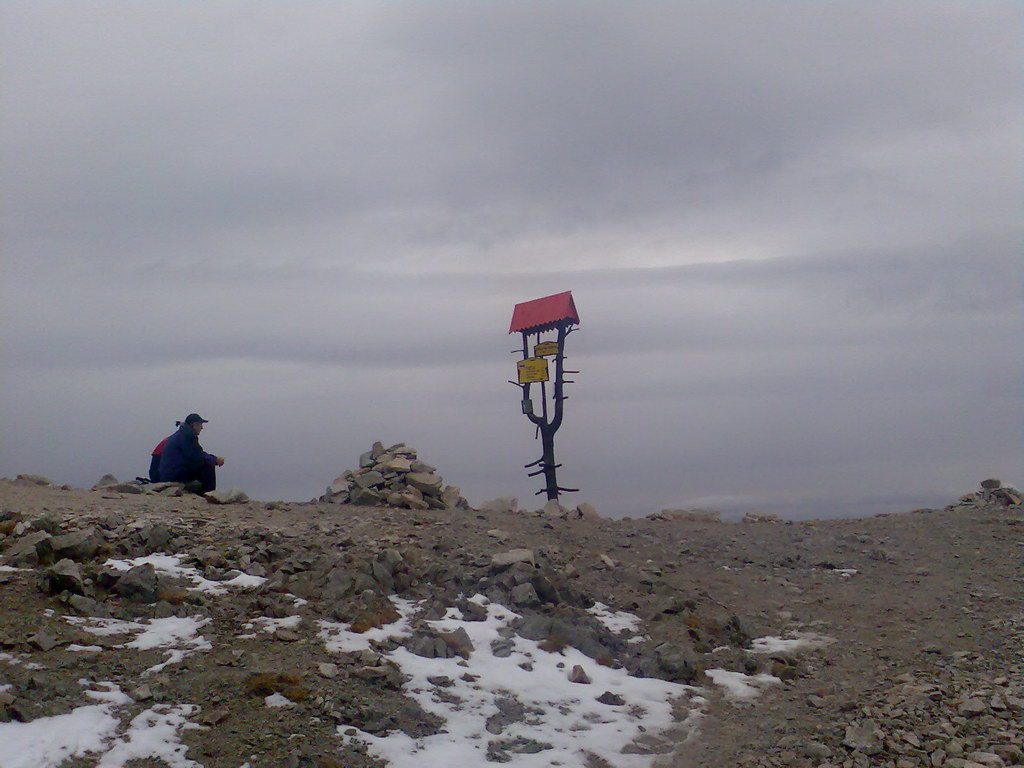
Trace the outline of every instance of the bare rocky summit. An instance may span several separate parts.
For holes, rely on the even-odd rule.
[[[439,765],[412,753],[458,734],[464,718],[480,714],[476,764],[555,765],[607,768],[655,767],[998,768],[1024,765],[1024,611],[1021,592],[1024,527],[1019,493],[996,482],[944,509],[848,520],[717,522],[713,515],[673,510],[644,519],[615,520],[518,512],[503,504],[480,510],[242,501],[220,505],[166,488],[140,493],[109,481],[93,490],[58,488],[36,475],[0,481],[0,766],[26,765],[25,727],[88,711],[110,727],[103,747],[130,765],[235,767]],[[547,706],[510,687],[516,675],[536,685],[562,684],[572,694]],[[161,755],[135,753],[147,723],[173,735]],[[55,765],[96,766],[98,752],[69,750]],[[612,751],[601,741],[602,727],[619,722],[626,729]],[[482,675],[500,667],[504,682],[488,690]],[[577,699],[580,715],[570,728],[550,726],[571,715]],[[474,711],[475,695],[490,697]]]

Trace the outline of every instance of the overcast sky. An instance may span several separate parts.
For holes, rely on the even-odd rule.
[[[0,227],[0,476],[28,472],[87,487],[107,471],[124,479],[145,473],[152,446],[191,410],[209,419],[202,445],[227,459],[218,481],[262,499],[312,499],[376,440],[411,444],[474,504],[505,494],[536,508],[539,483],[522,468],[541,454],[512,385],[517,337],[506,335],[514,303],[570,289],[581,316],[580,331],[568,338],[569,367],[579,370],[555,444],[561,480],[607,515],[641,515],[665,507],[772,510],[795,516],[873,513],[948,503],[989,475],[1024,483],[1024,321],[1022,317],[1022,8],[1019,2],[573,2],[0,2]]]

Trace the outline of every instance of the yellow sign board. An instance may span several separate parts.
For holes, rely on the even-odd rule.
[[[541,382],[545,382],[549,380],[547,361],[544,358],[536,357],[517,361],[518,377],[518,383],[523,384]]]
[[[546,341],[535,344],[534,351],[535,357],[540,357],[556,355],[558,351],[558,343],[555,341]]]

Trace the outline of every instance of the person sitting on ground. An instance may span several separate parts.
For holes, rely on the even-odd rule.
[[[151,454],[151,462],[149,472],[149,481],[152,483],[160,482],[159,472],[160,460],[165,446],[170,436],[162,439],[153,450]],[[181,421],[175,421],[175,427],[180,428],[182,423]]]
[[[199,435],[207,421],[197,414],[193,413],[188,415],[177,431],[169,437],[164,445],[159,464],[158,476],[162,482],[180,482],[185,484],[187,490],[204,494],[216,489],[216,467],[224,465],[224,458],[204,452],[199,443]]]

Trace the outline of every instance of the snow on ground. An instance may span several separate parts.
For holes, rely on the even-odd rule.
[[[165,661],[146,670],[143,674],[151,674],[160,671],[170,664],[178,663],[193,652],[210,650],[213,646],[199,633],[199,629],[209,623],[210,619],[197,616],[156,618],[143,622],[127,621],[107,618],[64,616],[67,622],[78,626],[84,631],[100,636],[139,633],[134,639],[115,647],[146,650],[159,648],[165,650],[167,657]],[[90,650],[96,646],[87,646]]]
[[[25,659],[20,656],[4,652],[0,652],[0,661],[13,665],[19,664],[30,670],[42,669],[43,665],[33,662],[26,662]]]
[[[622,754],[622,748],[643,734],[656,734],[676,725],[672,713],[673,701],[683,698],[699,710],[704,702],[697,688],[658,680],[630,677],[625,670],[602,666],[570,646],[559,653],[544,652],[534,642],[518,637],[506,627],[519,616],[503,606],[488,603],[478,596],[473,599],[487,607],[487,620],[470,622],[457,619],[458,611],[452,608],[443,619],[425,622],[438,632],[466,631],[474,647],[468,658],[428,659],[413,654],[402,646],[385,655],[412,678],[403,689],[426,710],[445,719],[444,733],[414,739],[399,731],[382,737],[360,732],[354,737],[363,741],[373,754],[388,761],[393,768],[420,768],[424,765],[486,765],[488,748],[495,743],[532,744],[533,753],[507,750],[507,764],[516,768],[546,768],[551,765],[583,766],[589,753],[610,761],[618,768],[649,768],[653,758],[639,754]],[[329,650],[355,650],[369,646],[340,625],[324,624],[322,635]],[[398,608],[403,617],[396,623],[374,631],[378,639],[408,635],[408,617],[416,606],[406,603]],[[502,658],[491,653],[491,643],[497,639],[511,644],[511,654]],[[518,709],[524,714],[506,719],[499,736],[487,729],[489,718],[493,730],[508,709]],[[571,683],[568,674],[579,664],[590,678],[591,684]],[[595,700],[607,691],[623,698],[622,705],[607,705]],[[342,725],[338,734],[348,736],[354,729]],[[447,677],[443,690],[430,681]]]
[[[293,702],[278,692],[265,697],[265,706],[273,708],[289,707],[294,706],[294,702]]]
[[[106,691],[86,691],[87,696],[102,703],[79,707],[66,714],[41,718],[25,723],[16,722],[0,723],[0,743],[5,746],[0,752],[0,768],[55,768],[69,758],[99,752],[115,734],[120,722],[113,713],[117,706],[130,703],[131,699],[114,684],[105,683]]]
[[[148,564],[152,565],[156,571],[165,573],[172,576],[188,579],[193,583],[191,590],[217,595],[226,593],[228,587],[251,588],[259,586],[265,582],[265,578],[242,573],[226,581],[214,581],[206,579],[194,567],[181,565],[184,556],[159,553],[128,560],[108,559],[105,564],[118,570],[126,571],[139,565]]]
[[[122,768],[131,760],[152,757],[158,758],[171,768],[204,768],[201,764],[185,757],[187,748],[178,738],[179,730],[202,727],[188,722],[187,718],[196,711],[197,707],[186,704],[172,706],[158,705],[139,714],[131,722],[127,733],[118,739],[97,764],[97,768]]]
[[[724,689],[725,697],[732,701],[749,701],[757,697],[765,688],[782,682],[780,678],[767,674],[747,675],[742,673],[720,669],[714,669],[704,671],[714,684]]]
[[[302,616],[294,615],[284,618],[258,617],[243,625],[243,629],[252,629],[258,626],[261,631],[265,633],[274,633],[281,628],[296,628],[302,621]],[[255,637],[258,635],[252,634],[244,637]]]
[[[404,637],[412,632],[410,618],[417,608],[417,604],[412,601],[399,598],[390,599],[400,614],[400,618],[397,622],[378,628],[371,629],[361,634],[348,632],[349,624],[322,620],[317,622],[321,628],[319,635],[325,642],[326,649],[331,652],[353,652],[371,649],[371,641],[382,641],[392,637]]]
[[[117,732],[121,725],[118,710],[132,703],[132,699],[121,691],[116,684],[99,683],[106,690],[87,690],[84,695],[98,703],[81,706],[66,714],[40,718],[26,723],[16,722],[0,723],[0,768],[57,768],[70,758],[101,754],[96,768],[120,768],[134,758],[159,757],[171,768],[201,768],[200,764],[184,757],[186,748],[177,737],[181,728],[198,727],[185,720],[196,708],[190,705],[159,705],[140,714],[132,720],[126,733],[119,737]]]
[[[771,636],[757,638],[752,641],[751,653],[764,654],[782,652],[789,652],[800,649],[811,649],[825,646],[834,642],[834,638],[814,633],[802,632],[794,632],[792,637],[786,638]]]
[[[641,619],[636,615],[624,612],[615,612],[603,603],[596,602],[588,611],[613,633],[628,632],[632,634],[639,633],[641,626]]]
[[[465,631],[474,647],[467,658],[425,659],[400,646],[383,654],[410,677],[403,690],[425,710],[444,719],[443,733],[416,739],[398,731],[380,737],[345,725],[337,729],[342,740],[357,739],[392,768],[421,768],[425,765],[488,765],[488,754],[514,768],[580,767],[604,761],[619,768],[650,768],[654,756],[621,752],[634,741],[656,742],[658,735],[672,728],[671,743],[694,735],[706,708],[706,690],[655,679],[630,677],[625,670],[603,666],[570,646],[552,654],[516,634],[509,626],[520,615],[479,595],[469,598],[486,608],[485,621],[464,621],[454,607],[441,619],[423,622],[437,633]],[[73,757],[91,756],[98,768],[117,768],[134,759],[157,758],[171,768],[203,768],[185,756],[186,749],[178,737],[182,729],[202,727],[189,722],[196,706],[159,704],[138,714],[128,724],[123,709],[133,701],[113,683],[103,683],[104,690],[84,692],[93,701],[66,714],[23,723],[0,723],[0,768],[55,768]],[[65,616],[65,620],[96,636],[131,635],[116,648],[165,651],[167,659],[142,674],[156,672],[194,652],[212,649],[200,631],[211,619],[198,616],[129,621],[105,618]],[[329,652],[358,652],[390,638],[400,640],[413,632],[413,618],[422,605],[393,597],[399,620],[357,635],[348,624],[319,620],[318,635]],[[189,579],[197,589],[222,595],[227,585],[248,586],[258,577],[240,576],[230,582],[210,582],[176,556],[155,555],[128,561],[107,561],[122,571],[147,561],[159,570]],[[732,702],[748,702],[781,680],[768,674],[751,675],[715,668],[706,675]],[[826,645],[835,639],[800,631],[788,637],[761,637],[752,642],[753,653],[787,652]],[[640,639],[640,619],[597,603],[590,614],[628,641]],[[266,634],[303,625],[300,615],[281,618],[258,617],[242,626]],[[288,699],[276,693],[263,700],[267,707],[294,707]],[[582,668],[591,683],[573,683],[568,679],[576,665]],[[68,651],[102,653],[100,646],[69,645]],[[18,656],[0,652],[0,662],[25,664]],[[619,698],[606,705],[595,700],[607,692]],[[688,712],[681,724],[673,717],[673,707]]]

